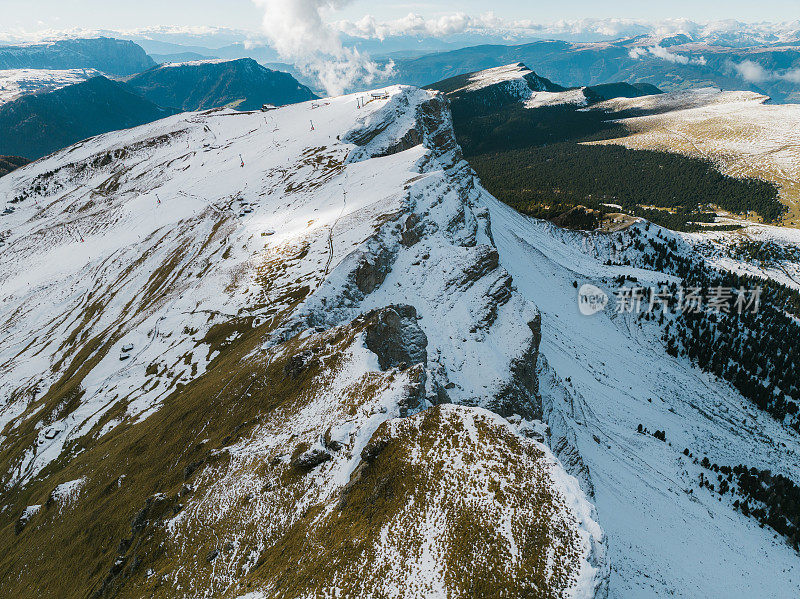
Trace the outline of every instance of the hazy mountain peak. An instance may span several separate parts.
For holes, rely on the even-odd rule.
[[[155,62],[147,55],[141,47],[131,41],[100,37],[87,39],[66,39],[41,43],[32,43],[16,46],[0,46],[0,69],[34,68],[39,69],[93,69],[111,75],[124,76],[139,72],[153,66]]]
[[[254,110],[266,103],[277,105],[296,103],[316,98],[309,88],[299,83],[290,74],[271,70],[249,58],[231,59],[212,59],[162,64],[128,79],[126,83],[144,97],[160,105],[173,107],[182,110],[198,110],[225,106],[234,107],[241,110]]]

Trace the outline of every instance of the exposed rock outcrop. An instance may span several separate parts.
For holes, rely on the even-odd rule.
[[[420,363],[427,364],[427,337],[422,329],[418,326],[416,309],[409,305],[392,305],[378,312],[373,323],[366,326],[365,341],[366,346],[377,355],[381,369],[386,370],[393,367],[402,366],[406,367]]]

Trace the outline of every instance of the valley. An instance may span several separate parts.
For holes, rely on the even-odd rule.
[[[772,182],[778,187],[781,201],[789,210],[780,221],[785,226],[798,227],[800,223],[800,196],[798,143],[796,128],[786,124],[797,122],[800,117],[796,105],[773,105],[766,103],[767,97],[741,92],[722,92],[711,89],[680,93],[665,101],[646,99],[627,99],[609,100],[597,108],[622,117],[618,122],[630,132],[625,137],[601,143],[618,143],[632,149],[660,150],[705,159],[716,165],[722,172],[738,178],[753,177]]]

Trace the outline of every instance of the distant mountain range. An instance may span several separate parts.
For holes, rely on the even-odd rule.
[[[682,36],[713,46],[732,48],[797,44],[800,40],[800,21],[747,23],[731,19],[697,23],[686,19],[652,20],[609,18],[588,18],[561,20],[549,23],[531,20],[511,21],[494,16],[490,19],[474,18],[459,14],[459,18],[442,20],[439,15],[428,19],[420,17],[383,22],[370,19],[359,22],[337,21],[334,25],[341,33],[342,43],[374,58],[389,56],[394,58],[415,56],[486,44],[523,44],[543,40],[563,40],[573,42],[607,42],[646,36],[657,39]],[[110,37],[135,41],[150,54],[169,54],[186,51],[195,51],[205,56],[215,55],[224,58],[252,57],[261,62],[271,62],[277,59],[277,54],[268,44],[269,40],[262,31],[216,27],[183,27],[171,25],[123,30],[81,29],[82,37]],[[13,44],[20,38],[17,32],[0,30],[0,39]],[[54,34],[69,37],[75,36],[75,31]],[[52,37],[55,32],[49,31],[45,34]]]
[[[9,69],[95,69],[109,75],[120,76],[128,76],[149,69],[157,64],[140,46],[130,41],[107,38],[72,39],[46,43],[15,46],[0,46],[0,70]]]
[[[166,117],[179,112],[173,109],[161,107],[139,96],[122,83],[100,76],[52,92],[25,96],[15,101],[0,106],[0,155],[17,155],[32,159],[36,159],[83,139],[114,130],[129,128]]]
[[[229,56],[250,54],[263,60],[272,56],[270,49],[254,48],[231,38],[225,46],[216,49],[152,40],[146,44],[150,51],[162,50],[157,62],[136,42],[107,38],[96,38],[0,47],[0,68],[14,84],[5,99],[66,84],[73,69],[87,69],[83,77],[102,74],[108,77],[82,87],[70,86],[57,95],[40,94],[36,99],[22,97],[0,111],[0,154],[17,154],[34,159],[84,137],[179,112],[229,106],[241,110],[257,109],[263,103],[286,104],[314,99],[313,82],[304,79],[288,65],[278,65],[279,71],[269,69],[250,58],[227,60]],[[582,43],[562,41],[539,41],[518,45],[480,45],[418,56],[423,49],[440,46],[423,44],[416,52],[401,51],[401,45],[391,44],[384,50],[395,49],[393,75],[379,84],[401,83],[422,86],[458,86],[468,74],[509,64],[525,63],[537,69],[527,91],[554,93],[565,91],[571,102],[589,104],[613,98],[712,86],[724,89],[754,91],[780,102],[800,101],[800,46],[790,44],[785,36],[753,47],[744,37],[738,42],[681,33],[667,36],[643,35],[623,40]],[[59,85],[33,85],[18,72],[22,69],[36,70]],[[495,102],[472,92],[470,101]],[[534,102],[548,104],[553,98],[539,95]],[[520,90],[512,85],[503,92],[513,94]],[[498,87],[481,93],[495,93]],[[222,58],[206,58],[212,53]],[[112,86],[112,79],[123,79]]]
[[[183,62],[196,61],[221,58],[218,56],[209,56],[191,51],[184,51],[186,52],[168,53],[162,54],[154,53],[150,55],[156,63],[161,64],[173,62]]]
[[[392,33],[378,39],[358,36],[356,29],[342,36],[342,43],[370,56],[383,67],[393,62],[392,75],[375,85],[400,83],[422,86],[463,74],[521,61],[534,67],[539,74],[565,86],[594,85],[616,82],[646,82],[668,91],[714,86],[726,90],[743,90],[766,94],[778,103],[800,102],[800,26],[763,26],[729,23],[703,27],[686,22],[684,31],[656,35],[657,28],[642,25],[634,26],[601,27],[605,34],[568,35],[544,28],[537,34],[455,34],[441,37]],[[292,65],[279,63],[277,53],[257,34],[217,29],[206,35],[167,31],[133,34],[98,32],[107,35],[119,35],[134,41],[107,38],[66,40],[42,44],[0,47],[0,68],[94,68],[111,76],[129,76],[150,69],[157,63],[249,58],[274,69],[290,73],[302,84],[316,91],[320,84],[294,69]],[[357,80],[348,91],[358,91],[366,86]],[[551,34],[557,39],[539,39]]]
[[[265,68],[252,59],[245,58],[231,61],[217,60],[165,64],[136,75],[126,81],[128,86],[143,97],[157,104],[184,110],[196,110],[227,106],[242,110],[259,109],[264,102],[279,105],[301,102],[317,98],[310,89],[300,84],[289,74]]]
[[[435,81],[516,62],[532,65],[540,75],[566,86],[595,85],[613,82],[648,83],[666,91],[713,86],[729,90],[743,90],[766,94],[778,102],[800,102],[800,47],[788,45],[739,48],[716,46],[693,41],[687,36],[672,36],[663,38],[640,37],[617,42],[575,43],[560,41],[541,41],[520,45],[482,45],[406,59],[401,58],[394,61],[394,72],[389,82],[425,86]]]
[[[665,91],[673,91],[712,86],[727,90],[744,90],[769,95],[776,103],[800,102],[800,41],[789,31],[771,36],[764,32],[742,30],[739,34],[729,31],[682,33],[655,35],[650,32],[610,41],[594,37],[594,41],[537,40],[527,39],[511,45],[501,36],[460,36],[446,41],[408,36],[394,36],[382,41],[343,36],[343,43],[371,56],[383,67],[393,62],[392,75],[378,83],[424,86],[455,76],[517,62],[523,62],[534,67],[540,75],[566,86],[595,85],[624,81],[630,83],[647,82]],[[217,48],[142,40],[142,44],[159,61],[219,57],[228,58],[249,56],[271,67],[290,72],[302,83],[314,89],[318,84],[285,64],[275,63],[269,49],[249,47],[243,44],[231,44]],[[348,91],[357,91],[366,85],[357,80]],[[492,43],[473,45],[482,39]]]
[[[279,105],[301,102],[317,98],[310,89],[302,85],[289,74],[271,70],[250,59],[193,61],[155,66],[149,57],[143,63],[148,69],[123,81],[114,81],[104,76],[97,76],[84,82],[49,91],[47,86],[66,85],[71,75],[75,81],[81,79],[69,71],[39,69],[36,65],[56,65],[63,52],[61,43],[40,47],[35,51],[15,55],[20,68],[6,71],[4,80],[10,81],[8,99],[16,98],[0,106],[0,155],[16,155],[36,159],[88,137],[153,121],[180,112],[225,107],[247,110],[257,109],[264,103]],[[38,88],[29,82],[35,73],[41,74],[43,93],[34,93]],[[0,49],[0,55],[13,55],[16,49]],[[79,40],[88,42],[99,41],[101,46],[110,40]],[[133,46],[143,51],[130,42],[122,42],[122,47]],[[106,63],[105,68],[122,68]],[[77,44],[81,47],[92,47],[94,44]],[[87,71],[85,77],[98,71]]]
[[[343,32],[341,40],[345,47],[353,47],[384,65],[394,61],[393,77],[374,84],[404,83],[421,86],[461,74],[523,61],[543,76],[567,86],[646,81],[666,91],[712,86],[728,90],[744,90],[767,94],[776,102],[800,102],[800,22],[747,24],[733,21],[699,24],[688,21],[662,23],[593,19],[573,22],[517,28],[495,24],[472,23],[467,30],[443,32],[425,28],[431,23],[409,32],[398,26],[372,30],[369,24],[340,24]],[[213,58],[234,59],[248,57],[273,68],[289,72],[302,83],[316,90],[319,84],[292,70],[290,65],[277,65],[279,57],[260,32],[212,28],[201,31],[167,27],[127,32],[87,31],[86,35],[101,35],[133,40],[158,63]],[[127,76],[150,67],[142,67],[125,72]],[[356,82],[351,91],[366,87],[362,82]],[[94,65],[89,65],[111,74],[117,73]]]

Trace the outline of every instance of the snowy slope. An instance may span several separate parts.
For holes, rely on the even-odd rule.
[[[477,106],[482,105],[485,109],[528,100],[540,93],[544,94],[543,98],[551,98],[551,102],[557,102],[560,97],[557,93],[564,92],[564,88],[538,75],[522,63],[515,63],[457,76],[430,85],[427,89],[435,89],[446,93],[452,102],[465,102]],[[565,101],[573,101],[576,95],[568,91]]]
[[[613,112],[619,112],[635,109],[657,112],[683,110],[733,104],[748,103],[763,104],[769,100],[767,96],[746,91],[728,91],[724,92],[718,88],[707,87],[701,88],[633,98],[614,98],[598,104],[596,108]]]
[[[207,596],[261,589],[269,596],[329,593],[338,587],[363,596],[381,596],[387,565],[392,564],[392,594],[442,596],[493,572],[505,573],[488,584],[517,596],[543,584],[556,597],[602,597],[608,573],[603,532],[584,493],[537,437],[533,421],[541,416],[536,373],[540,315],[534,304],[515,292],[512,279],[498,261],[479,187],[456,146],[444,98],[415,88],[392,87],[387,100],[375,100],[358,110],[357,95],[301,104],[264,114],[220,111],[182,114],[133,129],[94,137],[0,179],[0,194],[13,199],[14,212],[2,217],[5,244],[0,250],[0,392],[1,526],[15,528],[0,564],[3,593],[19,596],[27,581],[10,572],[29,571],[45,596],[127,593],[136,596]],[[309,570],[298,569],[299,560],[323,553],[340,565],[330,571],[306,560]],[[65,543],[73,547],[66,558],[54,551]],[[493,537],[491,546],[463,542]],[[489,565],[486,574],[474,569],[475,560]],[[361,523],[367,508],[378,511]]]
[[[530,97],[524,101],[525,108],[537,108],[545,106],[565,105],[587,106],[588,100],[584,92],[584,88],[579,88],[559,92],[537,91],[532,93]]]
[[[205,59],[189,61],[177,61],[162,63],[156,68],[162,69],[165,68],[175,68],[189,66],[198,66],[208,64],[222,64],[231,60],[227,59],[221,59]]]
[[[656,327],[646,322],[642,328],[625,315],[604,312],[589,318],[579,313],[573,281],[596,284],[611,294],[611,279],[620,274],[635,275],[643,286],[670,279],[661,273],[604,264],[626,233],[610,236],[561,231],[549,223],[526,218],[492,199],[486,199],[502,264],[509,270],[520,293],[535,302],[542,312],[540,386],[551,430],[551,446],[567,445],[563,460],[585,475],[584,484],[592,487],[600,521],[608,536],[612,572],[608,596],[623,599],[661,597],[709,598],[794,597],[800,584],[800,562],[795,551],[768,529],[763,529],[709,492],[695,487],[700,468],[682,454],[684,448],[723,464],[747,463],[795,477],[800,468],[800,439],[740,395],[726,383],[697,370],[685,359],[666,355]],[[664,429],[668,444],[636,432],[640,423],[651,430]],[[577,454],[567,447],[570,442],[577,448]]]
[[[793,228],[754,224],[738,219],[731,219],[741,225],[742,229],[730,232],[721,232],[684,234],[684,238],[714,267],[740,274],[745,274],[773,280],[796,290],[800,290],[800,231]],[[775,257],[763,260],[754,259],[741,249],[743,244],[753,244],[758,247],[774,251]]]
[[[534,73],[522,63],[515,63],[485,70],[470,74],[467,79],[466,85],[462,89],[457,91],[474,91],[500,83],[514,82],[518,82],[522,93],[529,90],[525,77]]]
[[[73,69],[59,70],[37,69],[7,69],[0,71],[0,105],[13,100],[23,95],[39,92],[51,91],[86,80],[102,74],[94,69]]]

